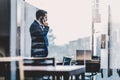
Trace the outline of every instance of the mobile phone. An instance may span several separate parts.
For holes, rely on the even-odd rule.
[[[43,22],[47,22],[46,21],[43,17]]]
[[[41,19],[40,17],[40,21],[43,25],[44,20],[45,21],[43,17]]]

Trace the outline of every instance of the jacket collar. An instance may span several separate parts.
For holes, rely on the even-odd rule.
[[[36,24],[37,22],[38,24],[43,26],[44,25],[37,20],[35,20]]]

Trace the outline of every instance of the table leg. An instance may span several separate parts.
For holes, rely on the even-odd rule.
[[[59,74],[57,77],[57,80],[62,80],[62,75],[60,76]]]
[[[79,80],[79,76],[81,75],[75,75],[75,80]]]
[[[82,80],[85,80],[85,73],[82,73],[81,76]]]
[[[63,79],[65,80],[69,80],[69,75],[63,75]]]
[[[52,76],[53,80],[56,80],[56,76],[54,76],[56,75]]]
[[[11,80],[10,70],[11,72],[10,67],[10,63],[8,63],[4,64],[8,67],[4,68],[6,69],[5,72],[6,70],[5,76],[5,80]]]

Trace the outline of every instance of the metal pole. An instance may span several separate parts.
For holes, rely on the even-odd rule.
[[[92,18],[92,57],[94,54],[94,22]]]
[[[111,28],[110,30],[111,24],[111,18],[110,9],[110,5],[108,5],[108,76],[109,78],[112,74],[112,69],[110,67],[110,37],[111,33],[110,35]]]

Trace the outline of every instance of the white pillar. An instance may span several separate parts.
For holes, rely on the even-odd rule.
[[[21,52],[21,56],[24,56],[25,52],[25,1],[23,0],[21,0],[21,25],[20,30],[21,28],[20,33],[20,46]]]
[[[11,12],[10,17],[10,55],[11,57],[16,56],[16,51],[17,45],[16,41],[17,42],[16,38],[17,40],[17,0],[11,0],[10,3],[11,6],[10,11]],[[12,62],[11,65],[11,80],[16,80],[16,76],[15,78],[16,74],[16,68],[15,64],[16,66],[15,62]]]

